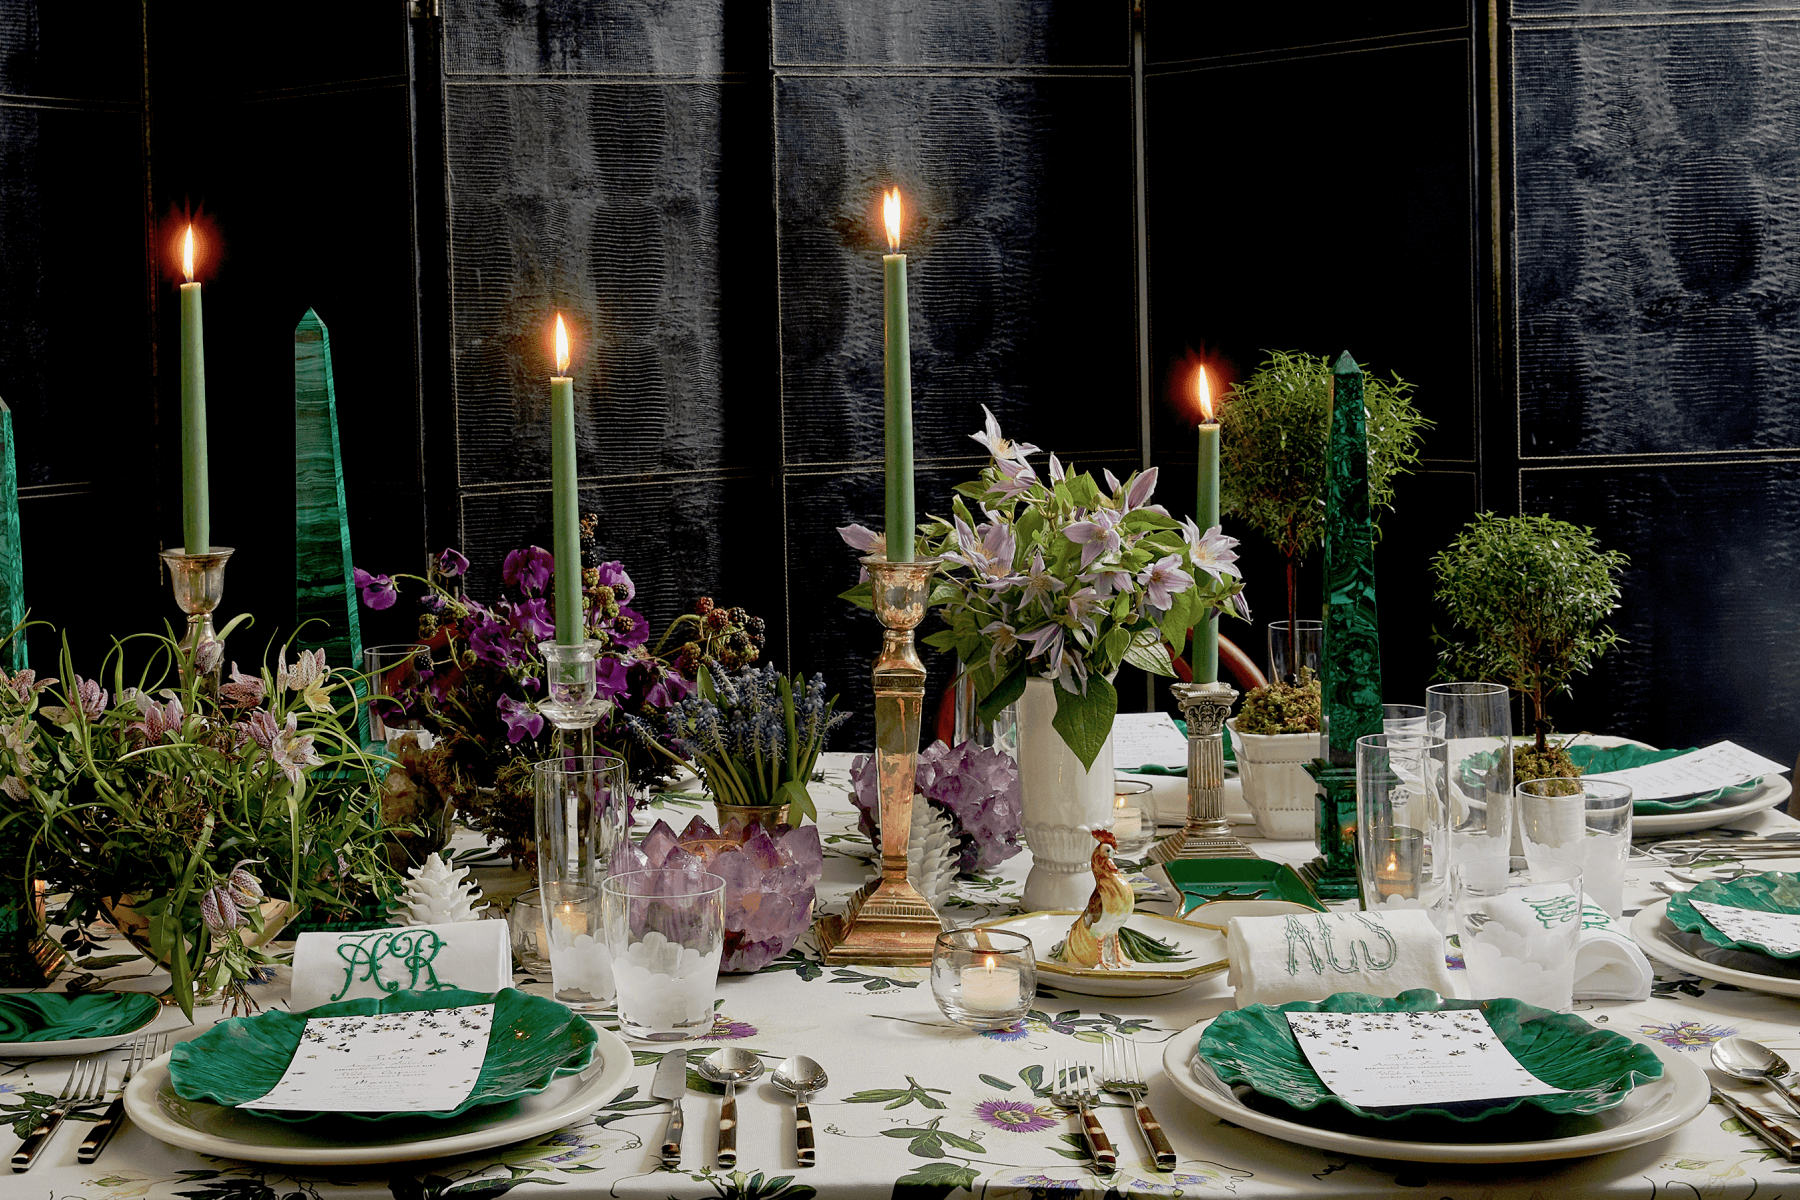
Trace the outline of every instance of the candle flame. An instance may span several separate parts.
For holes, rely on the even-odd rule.
[[[996,963],[995,956],[989,955],[983,959],[983,966],[990,971],[994,970]]]
[[[1215,421],[1215,415],[1205,366],[1200,366],[1197,370],[1197,394],[1203,414],[1203,423],[1211,423]]]
[[[889,247],[892,252],[898,253],[902,214],[900,193],[896,187],[884,194],[883,207],[884,219]]]
[[[555,324],[555,353],[558,376],[566,376],[570,359],[569,341],[563,319],[557,312]]]
[[[1399,871],[1397,859],[1397,853],[1390,853],[1390,857],[1385,869],[1386,871],[1397,875]]]
[[[194,276],[193,258],[194,252],[194,241],[192,224],[187,227],[184,239],[183,258],[183,270],[187,282],[193,282]]]

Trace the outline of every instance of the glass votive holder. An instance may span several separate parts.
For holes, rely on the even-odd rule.
[[[506,914],[515,969],[531,974],[541,979],[548,979],[551,969],[548,954],[548,943],[539,889],[534,888],[516,897],[508,909]]]
[[[1116,842],[1119,855],[1134,859],[1147,848],[1155,838],[1155,814],[1151,798],[1152,785],[1146,780],[1114,779],[1114,820],[1111,829]]]
[[[932,990],[940,1010],[954,1022],[975,1029],[1003,1029],[1023,1020],[1036,993],[1035,953],[1029,936],[1005,930],[972,928],[944,932],[936,938],[932,966]]]

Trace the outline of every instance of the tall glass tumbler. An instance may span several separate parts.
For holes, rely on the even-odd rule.
[[[1579,864],[1543,857],[1518,870],[1511,869],[1507,858],[1483,857],[1457,863],[1451,870],[1452,898],[1469,985],[1475,999],[1509,997],[1558,1012],[1571,1011],[1576,950],[1581,928],[1582,873]]]
[[[615,985],[612,961],[601,926],[601,883],[613,850],[627,834],[627,778],[624,760],[608,756],[561,756],[534,764],[539,889],[548,946],[541,949],[550,962],[555,998],[578,1012],[599,1012],[613,999]]]
[[[386,742],[406,731],[422,728],[422,722],[416,711],[416,694],[430,670],[429,648],[419,643],[373,645],[364,648],[364,669],[368,679],[370,737],[373,742]]]
[[[1301,667],[1309,669],[1317,676],[1321,670],[1323,643],[1323,630],[1321,621],[1301,621],[1293,622],[1294,632],[1290,637],[1288,621],[1273,622],[1268,629],[1268,676],[1271,681],[1292,679]]]
[[[1616,919],[1622,916],[1625,872],[1631,848],[1633,796],[1630,786],[1599,779],[1547,778],[1519,782],[1516,789],[1516,813],[1524,852],[1528,862],[1550,857],[1577,863],[1582,867],[1584,896]]]
[[[722,957],[725,910],[724,878],[697,870],[654,869],[620,873],[602,881],[605,939],[610,950],[617,987],[620,1028],[627,1036],[650,1041],[679,1041],[706,1035],[713,1027],[714,997]]]
[[[1357,858],[1364,909],[1424,908],[1441,931],[1448,928],[1448,820],[1446,790],[1447,747],[1444,739],[1421,734],[1366,734],[1356,742],[1357,798]]]
[[[1441,735],[1447,740],[1449,765],[1448,790],[1452,861],[1461,862],[1476,857],[1496,858],[1504,865],[1512,851],[1512,737],[1510,691],[1504,684],[1484,682],[1457,682],[1431,685],[1426,691],[1427,716],[1441,714],[1444,724]]]

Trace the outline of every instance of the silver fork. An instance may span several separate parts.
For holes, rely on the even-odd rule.
[[[1177,1157],[1163,1130],[1147,1104],[1147,1082],[1142,1075],[1135,1040],[1108,1038],[1101,1046],[1101,1085],[1105,1090],[1130,1096],[1133,1102],[1136,1118],[1158,1170],[1173,1170],[1177,1163]]]
[[[166,1051],[169,1034],[165,1033],[142,1038],[132,1046],[119,1087],[119,1093],[110,1103],[104,1113],[93,1125],[77,1152],[78,1164],[88,1164],[94,1162],[124,1119],[123,1092],[137,1070],[150,1060],[161,1056]]]
[[[97,1057],[76,1062],[72,1068],[64,1089],[50,1109],[46,1110],[40,1124],[25,1138],[12,1158],[12,1169],[16,1174],[29,1170],[42,1148],[49,1140],[68,1112],[98,1104],[106,1093],[106,1068]]]
[[[1091,1066],[1085,1063],[1056,1060],[1050,1098],[1065,1110],[1079,1113],[1096,1171],[1101,1174],[1112,1174],[1116,1167],[1116,1151],[1089,1106],[1099,1098]]]

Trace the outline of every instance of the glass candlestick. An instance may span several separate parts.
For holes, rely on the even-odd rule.
[[[188,618],[187,630],[179,645],[182,652],[181,675],[184,685],[192,685],[197,671],[203,688],[216,696],[220,668],[223,662],[224,644],[214,629],[212,614],[222,599],[225,566],[234,548],[214,546],[207,553],[189,554],[181,547],[160,551],[160,557],[169,570],[175,601]]]
[[[587,755],[592,754],[592,729],[605,710],[606,702],[597,697],[597,660],[602,644],[595,639],[569,645],[548,641],[538,643],[545,665],[545,694],[537,708],[557,729],[563,753]]]

